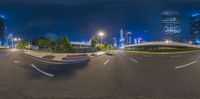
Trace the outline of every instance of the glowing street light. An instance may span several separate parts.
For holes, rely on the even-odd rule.
[[[165,43],[171,43],[173,41],[169,40],[166,40]]]
[[[13,38],[14,42],[15,41],[19,40],[17,38]]]
[[[13,41],[21,41],[21,38],[13,38]]]
[[[189,44],[192,44],[192,41],[189,41]]]
[[[101,45],[103,41],[104,40],[102,40],[104,35],[106,35],[102,32],[99,32],[98,36],[99,35],[101,39]]]
[[[13,38],[12,41],[12,46],[13,48],[16,47],[17,43],[19,43],[21,40],[21,38]]]

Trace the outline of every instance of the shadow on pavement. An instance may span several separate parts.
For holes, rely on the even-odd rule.
[[[89,61],[84,62],[75,64],[50,64],[46,66],[41,66],[37,65],[38,68],[41,69],[41,70],[54,75],[53,77],[49,77],[43,74],[32,67],[29,68],[31,73],[31,78],[36,78],[34,79],[40,78],[46,76],[44,77],[56,79],[63,78],[68,78],[72,77],[76,70],[85,68],[88,65]]]

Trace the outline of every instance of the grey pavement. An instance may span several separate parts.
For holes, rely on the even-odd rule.
[[[0,51],[0,99],[200,99],[200,52],[189,53],[181,54],[159,55],[149,55],[118,51],[115,55],[111,56],[107,55],[102,55],[98,57],[93,58],[89,61],[84,63],[74,64],[55,64],[45,63],[41,61],[36,60],[18,51]]]

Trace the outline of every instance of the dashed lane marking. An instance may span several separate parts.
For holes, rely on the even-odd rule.
[[[129,58],[130,60],[136,63],[138,63],[138,61],[132,58]]]
[[[182,68],[187,67],[194,64],[198,62],[199,61],[194,61],[192,62],[184,65],[178,66],[176,66],[175,69],[179,69]]]
[[[105,66],[109,61],[109,59],[107,59],[104,63],[103,65]]]
[[[41,73],[47,76],[53,77],[54,75],[46,72],[38,68],[33,64],[31,64],[31,66]]]

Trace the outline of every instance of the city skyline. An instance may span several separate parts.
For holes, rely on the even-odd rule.
[[[200,99],[200,88],[199,84],[200,80],[200,5],[200,0],[0,0],[0,93],[0,99]]]
[[[180,27],[180,34],[179,32],[180,37],[182,40],[186,39],[187,41],[191,41],[191,33],[190,28],[192,27],[189,27],[189,32],[186,34],[190,36],[187,38],[183,38],[185,37],[181,35],[183,34],[182,31],[181,26]],[[164,29],[159,30],[161,31],[160,34],[164,36],[159,39],[161,40],[165,40],[166,36],[165,37],[166,34],[162,32],[163,30]],[[131,38],[133,38],[133,39],[130,39],[132,40],[128,42],[132,42],[133,45],[134,39],[134,37],[137,38],[137,37],[140,38],[142,37],[136,35],[131,35]],[[128,34],[126,33],[131,33],[132,34],[132,32],[130,31],[128,31],[122,35],[124,35],[125,42],[124,40],[125,44],[127,43],[126,39],[127,39],[126,35]],[[198,12],[191,14],[188,18],[190,23],[191,19],[191,15],[192,16],[196,15],[195,16],[198,14],[199,16],[199,13]],[[52,40],[53,39],[53,35],[50,35],[46,36],[48,35],[44,35],[40,36],[40,37],[44,36],[43,37],[47,36],[45,37],[51,37],[52,36]],[[7,21],[5,16],[2,14],[1,17],[3,19],[6,21]],[[171,11],[169,10],[164,10],[161,12],[161,16],[163,16],[163,11]],[[120,34],[118,33],[116,33],[114,37]],[[11,33],[8,33],[5,29],[4,32],[5,30],[7,35]],[[146,30],[144,30],[144,33],[148,31]],[[62,35],[69,35],[66,33],[64,34]],[[21,36],[25,39],[26,39],[28,38]],[[96,35],[98,33],[94,33],[96,37]],[[118,38],[119,40],[116,41],[120,41],[120,39],[121,38]],[[82,40],[83,42],[88,40]],[[163,26],[162,21],[161,23],[162,25],[160,26]],[[6,24],[4,27],[7,28]],[[181,25],[182,25],[184,24],[178,23]],[[136,32],[133,34],[138,34]],[[142,33],[141,31],[141,35],[145,36],[142,34]],[[150,41],[155,41],[153,39]],[[173,11],[177,11],[175,10],[170,10]],[[190,25],[191,25],[191,23],[187,24]],[[181,16],[182,15],[178,16],[181,17]],[[108,31],[107,34],[109,34]],[[58,34],[57,37],[59,37]],[[4,24],[6,23],[5,21]],[[179,13],[178,11],[177,13]],[[108,38],[110,38],[109,36]],[[32,39],[34,39],[33,37]],[[174,41],[176,41],[175,39]],[[55,34],[56,36],[56,33]]]
[[[173,6],[168,7],[164,7],[158,8],[157,4],[142,4],[146,1],[131,1],[127,0],[121,5],[124,7],[113,6],[109,6],[114,2],[117,5],[121,3],[121,1],[117,2],[110,0],[111,4],[110,2],[104,3],[97,1],[92,2],[89,0],[87,4],[81,4],[77,6],[78,2],[74,1],[74,5],[69,6],[70,4],[59,2],[57,4],[45,3],[47,1],[43,0],[41,2],[34,2],[29,1],[25,2],[23,0],[17,1],[17,5],[13,5],[16,3],[15,0],[6,0],[1,3],[0,11],[6,18],[6,24],[8,28],[7,33],[12,33],[19,37],[25,38],[30,40],[36,37],[47,36],[52,37],[54,40],[60,36],[66,35],[73,41],[87,41],[93,36],[97,35],[97,32],[100,30],[106,31],[107,35],[104,39],[106,39],[112,42],[112,38],[117,36],[120,28],[122,28],[133,33],[136,38],[143,38],[148,41],[153,41],[162,40],[163,36],[161,32],[162,24],[160,21],[161,17],[160,13],[165,10],[177,10],[181,15],[181,27],[183,28],[182,33],[182,37],[189,40],[189,17],[193,14],[200,11],[195,1],[193,6],[188,5],[184,2],[176,1],[178,2],[173,2],[169,1],[170,5],[172,2]],[[168,5],[164,1],[160,1],[157,3]],[[133,6],[133,3],[140,4],[142,5]],[[48,9],[51,9],[51,13],[47,12]],[[186,6],[180,6],[184,3]],[[80,8],[87,6],[86,8],[82,9]],[[30,6],[26,6],[22,4],[30,5]],[[33,7],[38,5],[38,8]],[[33,5],[29,4],[33,2]],[[102,10],[106,10],[103,13]],[[90,15],[89,17],[86,15]],[[144,13],[142,12],[147,11]]]

